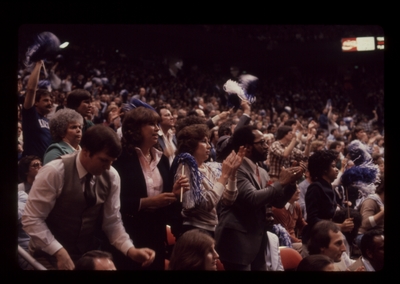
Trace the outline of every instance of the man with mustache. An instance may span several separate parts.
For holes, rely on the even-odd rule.
[[[42,160],[47,147],[51,144],[52,140],[49,127],[49,121],[46,116],[50,113],[53,103],[51,95],[49,91],[42,89],[37,89],[41,68],[43,64],[43,61],[36,62],[33,70],[28,80],[25,99],[23,104],[22,113],[22,129],[24,134],[23,138],[24,142],[24,151],[23,156],[32,155],[39,156]]]

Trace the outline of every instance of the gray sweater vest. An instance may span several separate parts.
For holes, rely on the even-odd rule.
[[[63,156],[61,158],[64,164],[64,184],[61,194],[57,199],[54,207],[46,219],[46,223],[51,232],[55,236],[56,240],[60,242],[70,255],[81,255],[90,250],[97,249],[99,244],[94,235],[95,231],[101,226],[103,211],[103,204],[109,195],[111,186],[108,170],[101,175],[96,177],[95,187],[97,199],[95,205],[91,207],[87,207],[82,184],[79,178],[76,166],[76,157],[77,153]]]

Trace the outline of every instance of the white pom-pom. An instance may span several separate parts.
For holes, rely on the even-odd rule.
[[[240,87],[238,83],[234,81],[229,79],[224,85],[223,87],[225,91],[226,92],[230,94],[237,94],[240,99],[242,100],[246,100],[243,89]]]

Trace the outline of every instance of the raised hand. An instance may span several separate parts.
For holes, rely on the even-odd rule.
[[[240,147],[237,154],[235,152],[234,158],[232,164],[233,164],[233,168],[232,171],[231,176],[236,174],[237,169],[239,168],[242,162],[245,155],[246,148],[244,146],[240,146]]]
[[[297,166],[297,167],[286,168],[282,167],[281,170],[278,180],[278,181],[281,185],[285,185],[291,183],[293,183],[300,178],[303,174],[303,169],[301,166]]]
[[[147,248],[140,248],[138,249],[134,247],[132,247],[128,250],[127,255],[128,257],[137,262],[142,263],[143,268],[144,267],[148,266],[154,261],[155,255],[155,251],[151,249]]]
[[[304,130],[303,129],[303,126],[298,119],[297,121],[296,119],[296,129],[300,131]]]
[[[317,124],[314,120],[311,120],[309,124],[308,125],[308,129],[316,128]]]
[[[221,120],[223,120],[227,118],[230,114],[230,111],[224,111],[220,113],[219,116]]]

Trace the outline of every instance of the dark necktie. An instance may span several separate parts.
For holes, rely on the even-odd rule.
[[[85,190],[84,194],[86,201],[88,207],[95,205],[96,201],[95,186],[91,187],[90,184],[92,178],[92,174],[88,173],[85,177]]]

